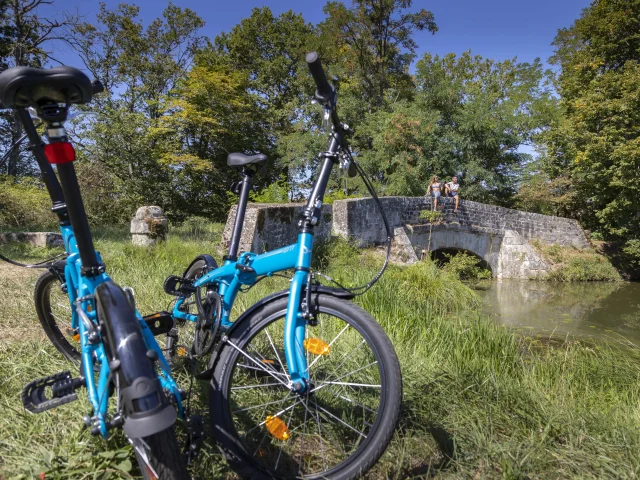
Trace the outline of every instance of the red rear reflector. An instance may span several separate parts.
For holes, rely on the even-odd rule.
[[[67,142],[57,142],[44,145],[44,151],[48,161],[52,164],[62,164],[75,161],[75,152],[71,143]]]

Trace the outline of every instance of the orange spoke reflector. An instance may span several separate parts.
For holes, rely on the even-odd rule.
[[[327,355],[330,351],[330,347],[327,343],[322,340],[318,338],[306,338],[303,343],[305,349],[311,353],[317,355]]]
[[[177,355],[181,357],[185,357],[188,356],[188,351],[186,348],[182,347],[178,347],[176,351]]]
[[[272,416],[267,416],[266,421],[266,427],[270,434],[279,440],[285,441],[289,439],[290,435],[289,430],[287,426],[280,418]]]
[[[262,363],[269,364],[271,364],[269,365],[275,364],[274,360],[270,359],[262,359]]]
[[[80,340],[80,335],[79,333],[75,333],[72,337],[74,341],[79,342]]]

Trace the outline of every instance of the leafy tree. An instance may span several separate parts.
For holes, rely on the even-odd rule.
[[[362,100],[367,111],[371,112],[383,106],[388,99],[387,95],[391,89],[395,96],[411,92],[412,84],[408,69],[415,56],[417,45],[412,35],[416,31],[426,30],[434,34],[438,30],[432,13],[424,9],[414,12],[407,11],[412,7],[412,0],[353,0],[350,8],[341,2],[330,1],[325,5],[324,10],[328,17],[320,26],[326,58],[339,67],[340,77],[347,79],[346,90]]]
[[[574,193],[571,205],[574,213],[586,227],[600,232],[606,239],[623,240],[640,236],[640,154],[640,33],[640,0],[595,0],[569,28],[559,31],[554,43],[556,51],[552,60],[561,67],[557,84],[565,117],[556,122],[546,141],[548,150],[546,169],[552,178],[567,177]]]
[[[105,164],[114,179],[113,185],[132,207],[143,203],[160,205],[171,215],[181,215],[184,209],[185,186],[178,187],[175,173],[190,166],[177,165],[166,160],[171,147],[172,137],[166,131],[164,115],[171,111],[172,93],[187,76],[195,54],[202,41],[196,32],[205,23],[192,11],[169,4],[161,18],[153,20],[145,29],[138,17],[138,6],[122,4],[111,10],[102,3],[96,25],[88,23],[79,24],[74,28],[71,42],[92,74],[105,84],[106,93],[98,98],[91,108],[97,115],[79,125],[79,143],[84,146],[87,160]]]
[[[249,77],[249,90],[257,95],[256,99],[267,112],[272,126],[280,131],[287,131],[296,117],[296,109],[301,100],[307,100],[310,84],[304,61],[304,54],[311,49],[314,27],[304,21],[303,17],[290,10],[275,17],[269,7],[253,8],[250,16],[242,20],[228,33],[221,33],[215,39],[212,48],[219,62],[225,62],[234,69],[247,72]]]
[[[425,193],[427,179],[434,174],[444,177],[457,174],[462,184],[465,197],[486,202],[507,203],[516,191],[517,173],[529,156],[519,151],[520,146],[532,143],[536,134],[548,124],[553,115],[555,102],[548,86],[544,85],[545,74],[539,61],[532,63],[517,63],[513,60],[497,62],[472,55],[468,52],[458,57],[453,54],[441,57],[426,55],[418,63],[416,69],[416,91],[414,101],[399,101],[390,105],[389,111],[380,111],[370,116],[360,134],[372,138],[371,150],[361,152],[368,171],[382,184],[385,194],[406,195],[420,195]]]
[[[128,4],[121,4],[111,10],[101,2],[96,25],[85,22],[74,27],[70,41],[91,73],[104,84],[107,95],[103,98],[113,106],[120,106],[130,112],[141,112],[153,119],[160,117],[163,99],[186,74],[192,64],[194,55],[204,40],[196,34],[205,22],[188,8],[182,9],[169,2],[161,17],[154,20],[145,28],[138,18],[139,7]]]
[[[1,0],[0,5],[0,69],[8,68],[16,66],[26,66],[41,67],[50,60],[55,60],[52,56],[51,47],[53,41],[66,39],[63,33],[68,26],[73,25],[76,21],[76,17],[68,14],[52,18],[41,14],[42,8],[52,4],[54,0]],[[0,137],[10,140],[3,147],[9,147],[23,135],[22,124],[16,119],[11,111],[0,112]],[[24,173],[33,173],[30,167],[31,161],[29,155],[22,155],[21,149],[15,149],[10,156],[6,165],[6,173],[10,176],[14,176]]]
[[[153,133],[164,140],[166,149],[161,161],[173,174],[174,191],[180,195],[180,211],[201,215],[205,214],[216,219],[223,219],[228,208],[226,190],[232,179],[238,178],[237,170],[227,166],[226,161],[228,153],[236,151],[261,151],[269,141],[264,123],[264,114],[260,110],[253,94],[248,93],[248,78],[245,72],[228,69],[215,64],[210,64],[205,60],[199,60],[173,92],[158,128]]]

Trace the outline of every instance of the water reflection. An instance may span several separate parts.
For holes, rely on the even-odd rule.
[[[530,330],[535,333],[557,337],[586,337],[611,340],[640,345],[640,283],[614,283],[594,282],[575,284],[567,284],[548,282],[504,280],[500,281],[483,282],[476,287],[477,291],[483,299],[484,311],[503,324]]]

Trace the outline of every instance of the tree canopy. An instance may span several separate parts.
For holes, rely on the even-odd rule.
[[[592,3],[570,27],[559,31],[554,43],[556,50],[553,60],[560,68],[557,85],[562,112],[546,137],[545,173],[552,179],[563,182],[574,214],[588,227],[607,239],[619,239],[638,238],[640,232],[640,0],[597,0]]]
[[[237,173],[226,165],[226,154],[236,151],[267,153],[271,159],[265,176],[258,177],[253,199],[301,199],[307,191],[326,141],[318,107],[309,102],[315,87],[304,62],[304,53],[317,50],[338,93],[341,116],[356,131],[350,140],[356,157],[381,193],[387,195],[423,195],[430,176],[458,176],[464,198],[546,213],[574,216],[606,238],[627,239],[640,234],[640,167],[640,0],[595,0],[572,25],[559,31],[554,41],[556,74],[544,70],[542,61],[495,60],[468,53],[438,56],[416,53],[430,48],[416,43],[416,32],[438,33],[435,14],[406,0],[375,0],[328,1],[324,6],[325,19],[314,25],[292,10],[276,15],[268,7],[254,8],[249,16],[212,39],[202,35],[203,20],[192,10],[170,3],[159,18],[143,22],[136,4],[101,5],[96,18],[79,19],[64,12],[54,19],[43,19],[39,9],[58,0],[0,0],[0,69],[16,65],[53,66],[56,42],[64,41],[77,52],[88,73],[102,81],[107,90],[84,108],[87,114],[68,126],[77,144],[89,211],[95,221],[126,221],[139,204],[159,204],[176,221],[196,214],[222,220],[232,199],[226,192]],[[27,152],[16,151],[2,168],[6,181],[17,182],[38,175]],[[336,174],[328,187],[331,198],[366,193],[359,179],[344,180]],[[0,152],[23,133],[10,112],[0,112]],[[100,203],[107,197],[114,215],[100,214]]]

